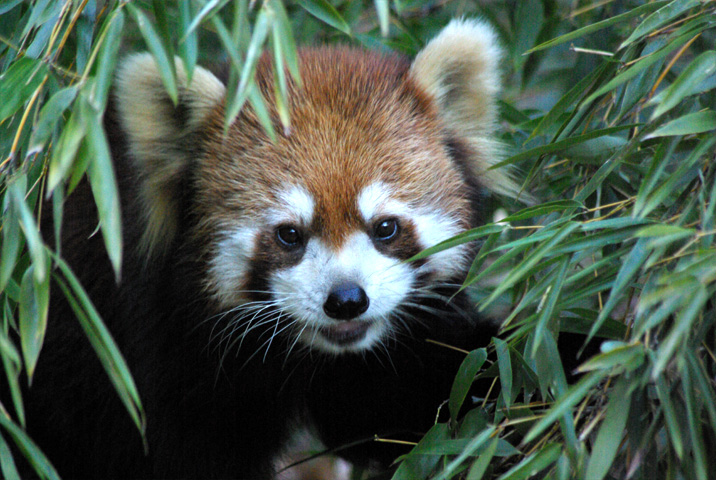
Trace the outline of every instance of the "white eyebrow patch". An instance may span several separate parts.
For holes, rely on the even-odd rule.
[[[269,210],[266,217],[269,224],[279,224],[283,222],[294,222],[303,225],[308,225],[312,222],[315,206],[315,202],[311,194],[303,187],[297,185],[293,185],[283,191],[280,191],[277,195],[277,205]]]
[[[359,210],[364,221],[368,222],[379,214],[386,214],[398,216],[406,216],[410,215],[410,209],[408,205],[391,197],[393,193],[393,188],[382,182],[375,182],[364,188],[360,193],[357,200]]]

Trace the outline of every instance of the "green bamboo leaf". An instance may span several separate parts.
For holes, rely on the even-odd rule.
[[[2,473],[2,478],[9,480],[22,480],[16,466],[10,449],[2,435],[0,435],[0,473]]]
[[[592,84],[597,79],[605,72],[611,63],[603,63],[602,65],[586,76],[578,81],[576,85],[563,95],[560,99],[540,121],[530,135],[527,140],[528,141],[545,132],[562,116],[569,106],[584,96],[588,89]]]
[[[565,282],[568,267],[570,263],[570,258],[565,254],[549,279],[544,282],[548,284],[549,291],[545,294],[546,300],[541,308],[535,329],[533,346],[532,351],[532,357],[534,357],[546,332],[559,297]]]
[[[638,238],[645,237],[657,237],[677,235],[679,238],[694,235],[697,230],[690,228],[685,228],[674,225],[666,224],[655,224],[640,229],[633,235]]]
[[[435,468],[440,459],[440,455],[414,455],[412,451],[405,456],[393,475],[392,480],[414,480],[420,478],[426,478],[429,473]],[[444,423],[435,423],[423,437],[413,451],[430,448],[430,446],[450,438],[450,431],[448,425]]]
[[[558,443],[549,443],[543,447],[537,452],[529,456],[507,472],[498,478],[498,480],[520,480],[529,478],[553,464],[559,458],[562,449],[562,445]]]
[[[120,279],[123,246],[119,195],[108,143],[103,128],[96,127],[88,129],[86,138],[88,155],[90,160],[87,173],[97,208],[105,246],[117,278]],[[82,113],[85,117],[84,124],[97,125],[102,125],[101,114],[92,108],[89,102],[82,101]]]
[[[680,424],[667,384],[663,377],[659,376],[655,381],[655,388],[657,396],[666,421],[666,428],[674,451],[679,459],[684,459],[684,443],[681,435]],[[650,357],[654,357],[653,352],[651,352]]]
[[[630,283],[648,256],[651,251],[645,247],[647,239],[643,238],[638,240],[627,255],[615,280],[611,292],[607,301],[602,309],[589,334],[587,339],[591,340],[599,328],[626,292]]]
[[[52,480],[61,480],[56,470],[38,447],[21,428],[14,424],[11,419],[4,415],[0,415],[0,424],[8,433],[13,439],[18,449],[28,461],[39,477],[43,479]]]
[[[39,267],[33,264],[29,266],[22,277],[19,312],[20,342],[28,378],[28,383],[31,383],[34,372],[44,340],[46,331],[49,303],[49,270],[43,273],[44,281],[38,284],[35,280],[34,270]],[[49,267],[49,262],[46,262],[46,267]]]
[[[652,371],[652,379],[656,379],[661,374],[668,364],[674,357],[675,353],[679,347],[682,347],[693,327],[694,323],[701,312],[704,305],[710,298],[704,285],[696,281],[691,284],[690,293],[682,304],[683,308],[676,316],[674,326],[666,337],[662,342],[657,352],[657,358]]]
[[[174,105],[178,104],[178,89],[176,75],[176,68],[173,55],[168,52],[164,42],[153,25],[142,11],[132,3],[126,3],[125,5],[129,13],[133,18],[155,61],[162,81],[168,94]]]
[[[198,35],[196,31],[190,29],[192,10],[192,4],[191,0],[181,0],[178,2],[179,18],[179,26],[181,34],[181,40],[178,46],[178,53],[183,63],[187,78],[187,83],[191,82],[192,75],[198,59]]]
[[[473,464],[467,476],[466,480],[482,480],[494,456],[500,438],[494,438],[489,444],[485,450]]]
[[[673,120],[646,136],[645,139],[649,139],[657,137],[683,135],[696,134],[716,130],[716,111],[710,110],[695,112]]]
[[[523,440],[523,443],[528,443],[534,440],[563,415],[569,415],[571,409],[575,407],[606,374],[602,372],[593,372],[584,376],[575,384],[571,386],[565,394],[560,396],[552,407],[543,418],[538,421],[529,431]]]
[[[86,135],[87,125],[83,122],[79,111],[79,107],[74,107],[69,119],[64,126],[58,143],[53,149],[47,176],[47,194],[50,195],[60,183],[69,173],[83,139]]]
[[[70,106],[76,97],[78,90],[77,85],[61,89],[50,97],[41,110],[37,121],[34,125],[29,147],[28,156],[41,151],[49,140],[59,120],[63,114]]]
[[[288,85],[284,63],[285,63],[283,55],[282,38],[293,35],[290,31],[286,32],[282,30],[282,26],[278,22],[274,22],[272,30],[272,34],[269,41],[272,53],[274,80],[274,86],[275,106],[285,133],[290,133],[290,117],[288,103]]]
[[[2,14],[6,13],[14,8],[25,0],[6,0],[2,6],[0,6],[0,14]]]
[[[240,77],[239,84],[233,97],[228,105],[225,129],[232,123],[248,99],[265,129],[268,125],[272,125],[262,95],[255,86],[253,79],[256,66],[273,23],[274,15],[273,11],[264,7],[258,13],[254,26],[254,30],[250,41]],[[272,129],[266,131],[272,133]]]
[[[546,145],[538,146],[512,156],[490,167],[491,169],[498,168],[524,160],[538,157],[545,154],[558,152],[591,139],[597,138],[609,135],[613,133],[628,130],[640,125],[634,124],[625,125],[596,130],[583,134],[550,143]]]
[[[649,101],[647,105],[657,105],[651,116],[651,121],[665,113],[677,105],[685,98],[694,94],[699,93],[699,89],[702,82],[716,71],[716,51],[711,50],[701,54],[691,62],[687,68],[683,70],[670,86]]]
[[[380,26],[381,33],[383,37],[387,37],[389,32],[389,4],[388,0],[374,0],[374,3],[378,17]]]
[[[502,219],[499,223],[506,223],[524,220],[532,217],[545,215],[549,213],[571,209],[585,208],[582,204],[573,200],[556,200],[523,209]]]
[[[350,27],[337,10],[327,0],[298,0],[299,5],[302,7],[312,15],[329,25],[343,32],[348,35],[352,35]]]
[[[602,480],[607,474],[617,454],[623,437],[630,408],[631,398],[630,392],[633,387],[627,378],[622,377],[617,383],[609,396],[609,403],[607,404],[605,418],[600,428],[588,462],[585,480]]]
[[[451,238],[426,249],[407,260],[406,263],[425,258],[436,253],[464,244],[495,233],[500,233],[506,230],[510,226],[497,224],[488,224],[483,226],[472,229],[457,235]]]
[[[498,338],[493,338],[493,342],[495,346],[497,357],[500,376],[501,392],[504,404],[507,409],[511,408],[512,394],[512,385],[513,375],[509,349],[505,341]]]
[[[3,100],[0,103],[0,123],[15,113],[22,105],[28,101],[35,90],[40,86],[48,72],[48,67],[46,63],[26,56],[21,58],[13,63],[7,71],[0,76],[0,98]]]
[[[635,369],[642,365],[645,357],[645,347],[641,344],[629,344],[625,345],[621,342],[615,342],[617,346],[593,357],[580,365],[577,370],[582,373],[597,370],[611,370],[615,368],[622,368],[630,371]],[[605,341],[603,345],[608,344]]]
[[[647,197],[642,200],[637,199],[635,207],[635,216],[643,218],[673,194],[674,190],[683,177],[702,157],[708,153],[716,141],[716,137],[712,136],[705,136],[691,152],[687,158],[680,162],[677,169],[673,172]]]
[[[452,459],[448,465],[433,479],[435,480],[444,480],[453,478],[468,457],[472,456],[475,452],[487,442],[494,433],[496,429],[493,425],[488,427],[472,439],[470,441],[457,456],[456,458]],[[490,444],[495,449],[497,445],[497,439]]]
[[[0,355],[6,376],[6,378],[16,415],[22,427],[26,427],[26,422],[25,411],[22,398],[22,389],[20,379],[23,368],[22,357],[9,333],[0,328]],[[4,302],[6,307],[3,310],[3,323],[8,326],[15,324],[12,311],[8,302]]]
[[[711,381],[704,369],[704,366],[693,349],[685,352],[685,358],[692,377],[696,383],[695,389],[704,397],[703,405],[707,413],[713,431],[716,431],[716,393],[710,383]]]
[[[99,111],[104,111],[107,102],[107,98],[110,87],[116,68],[118,52],[120,47],[125,22],[123,10],[117,8],[109,19],[105,30],[100,38],[102,43],[100,47],[96,72],[96,76],[92,91],[91,99],[93,107]]]
[[[14,209],[25,238],[30,255],[32,264],[34,267],[34,276],[36,284],[44,284],[48,266],[43,242],[36,222],[32,212],[25,201],[25,191],[27,180],[24,174],[12,182],[7,188],[7,193],[10,197],[10,204]]]
[[[548,254],[566,237],[579,227],[579,224],[575,222],[568,222],[551,234],[550,238],[542,244],[516,266],[510,272],[505,278],[484,302],[481,308],[483,308],[504,292],[510,288],[521,279],[527,275],[528,271],[540,262]]]
[[[688,426],[687,430],[689,433],[691,441],[693,465],[697,480],[707,480],[711,477],[708,473],[708,469],[709,463],[707,459],[707,450],[702,433],[702,424],[701,405],[702,393],[694,389],[693,383],[691,377],[691,371],[683,368],[681,374],[682,388],[684,395],[684,404],[686,408]]]
[[[690,40],[698,33],[690,31],[672,40],[659,50],[643,58],[616,76],[605,85],[590,95],[584,102],[584,104],[589,104],[594,100],[604,94],[613,90],[636,76],[641,72]]]
[[[475,377],[487,358],[486,349],[476,349],[469,353],[463,361],[453,382],[448,403],[450,413],[452,419],[457,420],[459,412]]]
[[[649,15],[632,33],[619,47],[620,50],[632,43],[640,39],[668,22],[673,20],[687,10],[701,3],[696,0],[675,0],[660,8],[655,12]]]
[[[192,34],[201,23],[206,19],[211,18],[228,3],[232,0],[209,0],[204,5],[197,15],[194,18],[185,33],[185,37],[179,41],[184,41],[187,35]]]
[[[668,3],[667,1],[658,1],[641,6],[623,14],[601,21],[592,24],[569,33],[545,42],[525,52],[527,54],[555,46],[575,39],[603,29],[641,15],[652,12]]]
[[[280,38],[280,46],[284,59],[285,65],[288,69],[294,81],[299,85],[301,84],[297,49],[292,29],[290,20],[284,7],[282,2],[278,1],[276,4],[276,14],[277,28],[283,32],[288,33]]]
[[[65,296],[76,315],[79,322],[125,407],[143,436],[145,428],[145,420],[141,402],[133,379],[126,362],[108,330],[100,318],[99,314],[71,269],[61,258],[53,255],[53,259],[63,276],[54,275],[55,280]]]
[[[10,203],[10,197],[6,196],[3,203],[2,236],[3,240],[0,252],[0,292],[3,292],[15,269],[15,267],[22,244],[22,237],[20,234],[20,226],[17,212]]]

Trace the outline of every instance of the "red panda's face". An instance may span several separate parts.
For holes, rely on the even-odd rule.
[[[205,157],[198,171],[198,203],[203,224],[202,238],[209,238],[207,284],[220,312],[246,304],[247,320],[276,326],[304,346],[331,353],[370,349],[408,321],[406,307],[437,284],[459,280],[467,264],[466,246],[455,248],[418,262],[405,262],[412,256],[469,228],[474,213],[470,197],[474,193],[447,147],[448,134],[427,98],[407,78],[407,66],[396,59],[350,51],[321,51],[304,54],[303,90],[291,92],[292,131],[271,143],[247,113],[239,118],[226,139],[220,131],[221,112],[217,112],[216,134],[207,141]],[[332,65],[317,72],[316,64]]]
[[[116,96],[120,120],[136,170],[144,227],[140,250],[149,259],[160,258],[178,243],[189,244],[204,267],[203,282],[212,308],[222,319],[226,313],[234,323],[227,332],[268,332],[268,343],[278,334],[292,347],[299,345],[329,353],[370,350],[418,318],[410,317],[431,298],[447,308],[447,298],[437,296],[434,290],[445,284],[460,282],[469,263],[469,246],[462,245],[419,261],[407,262],[415,254],[474,226],[479,215],[478,190],[483,188],[509,194],[518,191],[506,173],[490,167],[499,160],[493,138],[499,50],[493,30],[478,21],[453,21],[410,63],[404,59],[344,48],[304,49],[300,53],[302,87],[290,86],[291,129],[271,142],[251,109],[246,107],[226,133],[223,129],[225,86],[208,71],[196,67],[190,83],[178,61],[179,109],[172,105],[164,91],[158,70],[149,54],[130,57],[119,73]],[[266,99],[274,98],[270,62],[264,57],[258,68],[256,83]],[[180,224],[188,207],[192,225]],[[269,107],[278,128],[278,115]]]

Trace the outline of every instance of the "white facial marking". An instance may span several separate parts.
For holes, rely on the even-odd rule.
[[[377,216],[386,215],[398,217],[409,215],[410,209],[408,205],[396,199],[392,198],[393,190],[386,184],[382,182],[375,182],[364,188],[358,196],[358,206],[364,221],[369,222]]]
[[[358,197],[358,206],[364,221],[369,222],[377,217],[384,217],[389,216],[411,221],[415,227],[419,243],[422,248],[429,248],[464,231],[458,220],[440,210],[436,205],[420,205],[418,201],[414,206],[393,198],[393,189],[388,185],[382,182],[376,182],[365,187]],[[466,260],[467,246],[460,246],[432,255],[420,270],[433,272],[437,278],[448,278],[462,271]]]
[[[208,276],[210,280],[209,284],[219,304],[225,307],[230,307],[242,302],[241,290],[247,276],[256,238],[260,229],[253,227],[238,227],[225,234],[215,247],[215,252],[209,263]]]
[[[301,225],[310,225],[312,220],[315,206],[314,200],[310,193],[304,188],[300,186],[294,185],[285,190],[278,193],[278,198],[277,205],[267,212],[266,221],[269,224],[276,225],[287,222],[294,223]]]
[[[415,270],[397,259],[386,256],[377,251],[368,235],[362,232],[356,232],[348,238],[339,251],[333,252],[318,238],[309,239],[303,259],[298,265],[273,273],[270,282],[270,288],[285,311],[298,321],[299,341],[315,349],[331,353],[367,350],[379,343],[392,329],[390,318],[409,294],[415,280]],[[323,309],[327,297],[335,286],[345,282],[353,282],[363,288],[369,300],[368,310],[351,321],[356,322],[368,322],[370,326],[363,338],[347,345],[339,345],[326,339],[320,332],[322,328],[336,327],[337,321],[327,316]]]
[[[432,212],[425,208],[424,212],[416,213],[411,217],[419,238],[420,244],[426,248],[434,246],[463,232],[458,220],[437,210]],[[468,246],[464,244],[431,255],[426,263],[421,267],[421,271],[429,271],[435,273],[435,278],[447,279],[463,271],[467,259]]]

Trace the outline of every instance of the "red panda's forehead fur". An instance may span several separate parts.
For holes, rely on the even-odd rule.
[[[466,226],[469,215],[466,187],[457,167],[449,157],[445,146],[446,134],[431,99],[414,84],[408,75],[409,63],[404,58],[346,48],[303,49],[300,53],[302,88],[291,85],[290,94],[291,129],[286,135],[277,124],[277,141],[270,141],[249,108],[244,110],[225,137],[222,130],[223,110],[218,107],[211,120],[205,155],[198,172],[200,203],[207,210],[206,215],[223,224],[238,216],[251,218],[276,205],[278,194],[298,185],[311,195],[315,203],[313,226],[327,244],[337,248],[350,232],[363,227],[356,199],[364,188],[376,182],[382,182],[390,187],[395,199],[416,207],[442,211]],[[264,57],[258,67],[257,82],[267,99],[274,97],[270,59]]]

